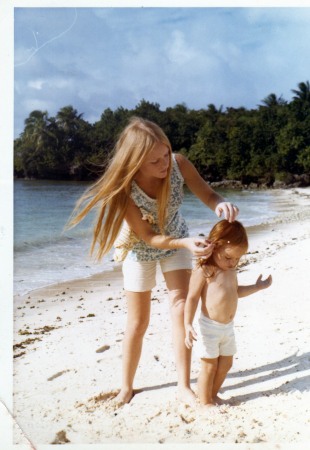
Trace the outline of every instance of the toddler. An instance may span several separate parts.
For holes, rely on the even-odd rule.
[[[240,258],[248,251],[248,241],[246,231],[241,223],[236,221],[230,223],[226,220],[222,220],[213,227],[208,237],[208,242],[213,248],[211,256],[207,259],[198,259],[197,266],[192,273],[185,308],[185,345],[190,349],[193,345],[193,341],[197,341],[195,345],[195,350],[201,360],[201,369],[198,379],[198,396],[201,404],[208,408],[221,403],[218,393],[231,367],[236,349],[233,321],[237,308],[238,298],[247,296],[270,286],[272,282],[271,274],[264,281],[261,274],[257,279],[255,285],[239,286],[237,279],[236,268]],[[193,327],[193,322],[199,299],[201,299],[201,310],[198,334]]]

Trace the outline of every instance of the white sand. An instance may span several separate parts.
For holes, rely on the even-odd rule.
[[[221,397],[233,400],[232,405],[219,407],[214,414],[205,415],[176,401],[176,374],[171,339],[171,327],[167,294],[162,279],[153,293],[151,323],[145,337],[143,352],[135,381],[135,388],[140,390],[129,404],[119,408],[114,408],[111,399],[120,386],[122,341],[126,318],[126,308],[120,270],[39,290],[15,299],[14,326],[14,413],[17,424],[14,429],[14,443],[37,449],[52,443],[85,444],[79,448],[90,448],[90,444],[101,444],[101,449],[129,448],[161,448],[164,442],[166,448],[189,448],[202,449],[207,444],[225,444],[225,448],[251,449],[265,443],[263,449],[310,448],[310,395],[309,391],[310,369],[309,334],[310,282],[310,224],[309,197],[304,197],[304,205],[289,218],[266,227],[263,233],[250,235],[250,249],[247,259],[249,263],[240,269],[239,284],[253,283],[260,273],[273,276],[273,284],[270,288],[240,300],[237,315],[235,319],[238,350],[233,367],[223,385]],[[193,355],[192,372],[192,386],[195,391],[200,362]]]

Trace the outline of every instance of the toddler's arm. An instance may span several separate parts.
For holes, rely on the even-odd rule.
[[[272,283],[272,276],[270,275],[264,280],[262,279],[262,275],[259,275],[254,285],[240,286],[238,286],[238,296],[239,298],[247,296],[257,292],[263,289],[265,289],[269,287]]]
[[[206,279],[203,272],[203,269],[201,267],[193,269],[189,285],[189,289],[185,305],[184,317],[185,335],[185,344],[187,348],[191,348],[193,345],[193,340],[196,340],[197,335],[192,325],[199,300],[200,299],[202,290],[206,283]]]

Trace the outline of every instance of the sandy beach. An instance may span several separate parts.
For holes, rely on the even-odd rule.
[[[270,288],[240,300],[235,322],[238,351],[233,366],[221,390],[221,396],[231,404],[218,407],[212,414],[202,414],[198,409],[178,403],[176,396],[176,375],[171,338],[171,326],[167,293],[161,274],[157,288],[153,291],[151,322],[145,337],[143,351],[135,381],[136,394],[129,405],[117,407],[112,402],[121,382],[122,341],[126,319],[126,307],[120,267],[87,279],[58,284],[30,292],[14,299],[14,382],[13,397],[15,422],[14,429],[14,443],[37,449],[53,444],[80,444],[84,450],[94,443],[105,449],[132,448],[179,448],[204,448],[208,445],[220,444],[228,448],[252,449],[262,444],[264,449],[305,448],[306,444],[310,445],[310,355],[309,351],[310,271],[310,189],[298,192],[303,201],[299,209],[273,223],[260,226],[250,231],[250,249],[238,273],[239,284],[250,284],[255,282],[259,274],[272,275],[273,283]],[[191,381],[195,392],[199,362],[193,354]]]

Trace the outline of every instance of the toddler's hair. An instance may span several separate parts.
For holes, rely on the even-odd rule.
[[[233,246],[244,247],[246,251],[248,247],[248,240],[246,231],[243,225],[238,221],[230,222],[226,220],[221,220],[214,225],[209,234],[208,239],[209,240],[218,246],[223,246],[229,244]]]
[[[238,221],[230,222],[226,220],[221,220],[215,224],[211,230],[207,239],[212,242],[215,246],[217,248],[223,247],[227,245],[232,246],[240,247],[244,249],[244,253],[246,253],[248,246],[248,240],[246,231],[243,225]],[[212,255],[207,259],[200,258],[197,262],[198,266],[214,266],[213,255]]]

